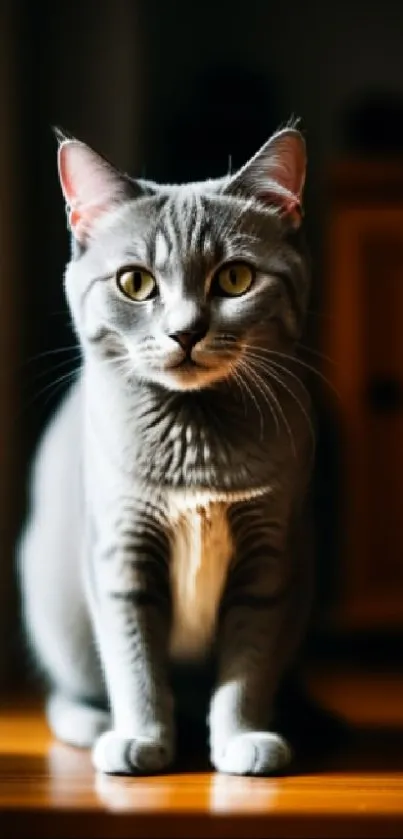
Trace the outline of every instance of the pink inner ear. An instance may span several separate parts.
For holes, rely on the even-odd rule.
[[[103,207],[93,207],[91,213],[81,211],[78,207],[70,210],[68,215],[69,225],[78,241],[84,243],[91,234],[91,230],[98,217],[102,216],[103,212]]]
[[[70,209],[69,214],[69,221],[71,229],[78,240],[82,242],[88,238],[97,219],[113,207],[122,195],[122,185],[118,174],[100,157],[83,143],[73,140],[63,142],[59,148],[58,158],[59,176],[66,203]]]
[[[305,145],[302,135],[294,129],[285,129],[272,137],[255,155],[230,181],[226,189],[230,191],[242,192],[247,195],[259,197],[264,203],[278,208],[283,216],[284,214],[294,226],[298,227],[302,219],[302,198],[306,168],[306,154]]]
[[[290,197],[285,198],[283,204],[283,211],[285,215],[289,218],[294,226],[297,226],[301,223],[303,214],[302,211],[301,203],[298,197],[290,194]]]
[[[281,188],[301,199],[304,185],[305,175],[305,161],[301,159],[295,144],[289,137],[287,140],[280,141],[273,160],[268,168],[268,176],[279,184]]]
[[[296,227],[301,223],[303,215],[300,198],[296,195],[283,188],[279,185],[277,189],[275,183],[271,188],[269,187],[266,191],[262,190],[260,194],[262,199],[270,205],[278,207],[281,211],[283,215],[288,217],[292,224]]]
[[[306,153],[302,136],[292,131],[286,130],[274,136],[269,142],[266,148],[265,175],[267,179],[275,182],[279,187],[281,192],[285,192],[287,196],[285,204],[289,212],[293,212],[298,203],[301,204],[306,172]]]

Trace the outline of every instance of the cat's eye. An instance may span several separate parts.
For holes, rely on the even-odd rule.
[[[220,268],[215,277],[213,289],[216,294],[223,296],[231,297],[240,296],[246,293],[250,288],[254,279],[254,272],[251,266],[244,263],[232,263]]]
[[[136,302],[144,302],[154,296],[156,291],[156,283],[154,278],[150,272],[145,269],[139,267],[123,268],[118,272],[116,280],[119,288],[125,296]]]

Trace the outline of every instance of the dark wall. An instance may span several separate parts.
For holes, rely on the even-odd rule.
[[[308,230],[316,268],[314,300],[321,295],[321,247],[326,196],[324,184],[328,162],[355,141],[354,126],[347,121],[347,111],[375,98],[386,106],[394,94],[396,109],[403,100],[403,3],[389,1],[369,4],[361,0],[324,4],[294,0],[283,3],[258,0],[248,3],[230,1],[191,3],[186,0],[128,0],[58,3],[24,2],[17,23],[20,57],[20,69],[23,140],[24,197],[25,207],[22,234],[31,267],[42,276],[26,298],[28,353],[70,341],[59,277],[69,250],[55,167],[55,144],[49,125],[56,123],[91,143],[125,169],[160,179],[177,180],[214,175],[241,164],[290,115],[301,116],[308,143],[309,173],[306,193]],[[373,126],[370,115],[360,134],[379,133],[379,120],[385,133],[397,131],[386,109]],[[364,147],[365,135],[357,140]]]

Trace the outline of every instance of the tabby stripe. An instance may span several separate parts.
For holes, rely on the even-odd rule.
[[[168,599],[163,597],[161,594],[157,594],[142,590],[128,590],[130,591],[116,592],[109,592],[108,595],[111,599],[119,602],[138,607],[154,606],[160,608],[164,605],[165,609],[169,604]]]
[[[143,541],[139,547],[132,544],[130,545],[122,545],[114,544],[104,549],[101,554],[102,558],[107,561],[112,560],[117,557],[121,557],[125,561],[130,561],[134,567],[138,561],[138,556],[143,556],[152,561],[158,563],[158,564],[165,561],[161,559],[161,554],[159,550],[151,548],[145,548]]]
[[[198,205],[197,198],[195,198],[190,202],[190,207],[188,212],[187,235],[185,243],[186,252],[191,252],[196,249],[197,239],[200,232],[200,220],[198,224]]]
[[[163,587],[167,585],[169,577],[169,569],[166,562],[162,563],[157,559],[147,557],[146,559],[135,559],[133,562],[133,571],[144,575],[150,578],[151,581]]]
[[[102,327],[91,335],[86,335],[86,339],[89,343],[94,344],[98,344],[108,338],[110,334],[107,329]]]
[[[174,236],[177,242],[181,242],[181,228],[177,213],[177,209],[174,201],[172,199],[167,206],[169,207],[168,219],[172,229]]]
[[[229,594],[224,600],[220,611],[222,615],[230,610],[236,608],[246,608],[260,610],[271,610],[282,604],[289,592],[289,586],[281,588],[279,592],[268,595],[258,595],[246,593],[242,594]]]

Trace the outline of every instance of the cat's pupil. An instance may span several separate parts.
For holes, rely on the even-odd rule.
[[[142,275],[140,271],[136,271],[135,273],[134,271],[134,279],[133,283],[135,292],[139,292],[141,288],[142,284]]]
[[[233,286],[237,285],[236,284],[237,277],[235,269],[230,269],[229,276],[230,281]]]

